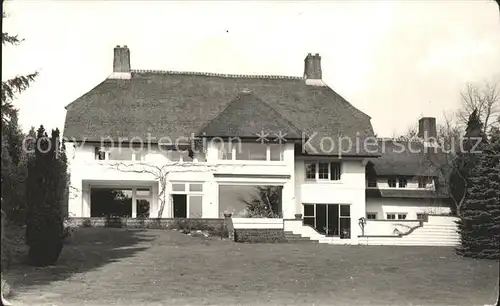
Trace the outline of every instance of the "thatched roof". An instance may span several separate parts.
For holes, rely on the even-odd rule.
[[[317,148],[316,154],[332,155],[337,152],[322,152],[319,145],[322,137],[327,136],[335,139],[341,136],[363,139],[374,135],[370,121],[370,117],[357,109],[329,87],[305,85],[305,79],[296,77],[225,75],[206,73],[168,72],[133,71],[131,79],[107,79],[84,95],[68,105],[65,124],[64,136],[80,141],[100,141],[101,137],[124,138],[140,137],[146,139],[149,133],[153,142],[162,137],[177,138],[181,136],[187,137],[198,134],[205,128],[210,128],[210,134],[225,133],[252,134],[257,126],[245,126],[244,122],[262,123],[270,118],[268,114],[250,111],[237,103],[227,106],[238,97],[243,89],[248,88],[254,96],[246,102],[266,108],[274,109],[281,117],[273,128],[289,127],[291,133],[295,129],[313,137],[310,144]],[[366,156],[374,154],[353,148],[351,152],[342,155]],[[222,122],[223,117],[226,121],[226,125],[214,125]],[[263,118],[247,118],[258,116]],[[226,114],[220,114],[226,109]]]

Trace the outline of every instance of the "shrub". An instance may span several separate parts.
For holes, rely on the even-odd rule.
[[[62,210],[66,191],[67,171],[66,158],[64,152],[64,144],[61,148],[59,141],[59,130],[52,131],[51,139],[48,137],[42,125],[37,132],[37,144],[35,147],[35,154],[28,162],[27,194],[26,241],[29,247],[28,255],[31,263],[36,266],[45,266],[55,264],[62,250],[63,244],[63,217]]]

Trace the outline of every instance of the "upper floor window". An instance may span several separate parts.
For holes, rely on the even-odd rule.
[[[127,161],[133,161],[131,160],[139,161],[144,160],[146,151],[138,147],[129,147],[125,146],[119,147],[109,147],[111,148],[95,147],[94,150],[94,156],[95,160],[106,160]]]
[[[389,187],[394,188],[395,188],[397,187],[397,183],[396,178],[390,177],[392,178],[388,178],[387,182]]]
[[[165,154],[169,161],[174,162],[190,162],[193,160],[189,151],[187,150],[182,151],[172,150],[167,150]]]
[[[377,213],[371,212],[367,212],[366,215],[366,219],[372,220],[377,219]]]
[[[226,142],[222,143],[218,143],[218,159],[221,160],[255,161],[283,161],[284,159],[283,155],[284,149],[281,144],[263,144],[259,142]]]
[[[335,181],[341,179],[341,164],[338,162],[305,162],[305,176],[306,180],[330,180]]]
[[[368,187],[371,188],[376,188],[377,186],[377,182],[376,178],[375,178],[371,177],[373,178],[368,178],[367,183]]]
[[[399,183],[399,188],[406,188],[407,186],[407,178],[403,177],[399,177],[398,179]]]
[[[418,188],[427,188],[428,181],[428,177],[420,177],[418,183]]]

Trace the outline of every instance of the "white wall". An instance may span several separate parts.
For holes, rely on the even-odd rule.
[[[351,205],[351,237],[352,243],[356,240],[358,235],[361,235],[361,230],[357,224],[358,219],[365,216],[365,163],[361,160],[352,160],[346,159],[336,160],[341,162],[341,180],[321,182],[317,181],[305,181],[305,159],[298,159],[295,163],[295,183],[296,197],[295,204],[297,211],[303,214],[303,204],[347,204]]]
[[[167,177],[167,203],[162,217],[171,217],[170,191],[172,182],[203,182],[203,204],[202,209],[204,218],[219,218],[218,191],[219,184],[239,184],[256,185],[260,184],[283,185],[283,213],[285,218],[292,218],[295,213],[294,200],[295,183],[294,178],[294,144],[284,144],[284,161],[217,161],[217,149],[211,146],[207,147],[206,162],[204,157],[199,159],[204,162],[191,163],[187,162],[182,164],[176,163],[169,167],[170,172]],[[94,155],[95,146],[100,144],[86,144],[73,147],[71,143],[67,143],[67,152],[71,177],[70,180],[73,191],[69,201],[69,211],[76,217],[90,217],[90,200],[89,185],[107,185],[111,184],[130,187],[147,183],[148,186],[154,186],[153,194],[156,214],[158,203],[158,183],[154,175],[150,173],[140,173],[136,170],[144,169],[143,163],[161,167],[169,163],[167,158],[153,146],[151,152],[146,155],[144,162],[129,161],[95,160]],[[275,178],[266,178],[265,175],[274,175],[289,176],[291,179]],[[230,175],[232,177],[214,177],[214,173]],[[261,177],[245,177],[245,175],[261,175]]]
[[[436,199],[412,199],[404,198],[406,199],[388,198],[368,198],[366,201],[366,213],[377,213],[377,219],[386,219],[386,213],[407,213],[406,220],[417,220],[417,213],[449,214],[452,210],[448,207],[444,206],[444,203],[435,203]]]

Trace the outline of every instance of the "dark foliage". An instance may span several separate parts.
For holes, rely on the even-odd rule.
[[[256,194],[250,202],[244,199],[240,199],[247,205],[246,210],[247,214],[246,217],[253,217],[274,218],[278,218],[282,216],[281,204],[282,192],[282,186],[256,186]]]
[[[29,253],[29,258],[32,264],[36,266],[44,266],[54,264],[57,260],[62,249],[63,241],[63,208],[67,184],[67,171],[66,158],[64,152],[64,147],[59,142],[59,132],[57,129],[52,131],[51,137],[48,137],[42,125],[38,130],[37,135],[37,144],[35,148],[35,152],[28,162],[27,194],[26,241],[30,248]]]
[[[471,172],[470,181],[470,185],[467,191],[467,198],[464,205],[458,227],[461,238],[461,244],[457,251],[459,255],[470,257],[499,259],[500,249],[500,140],[497,139],[485,148],[476,166]]]

